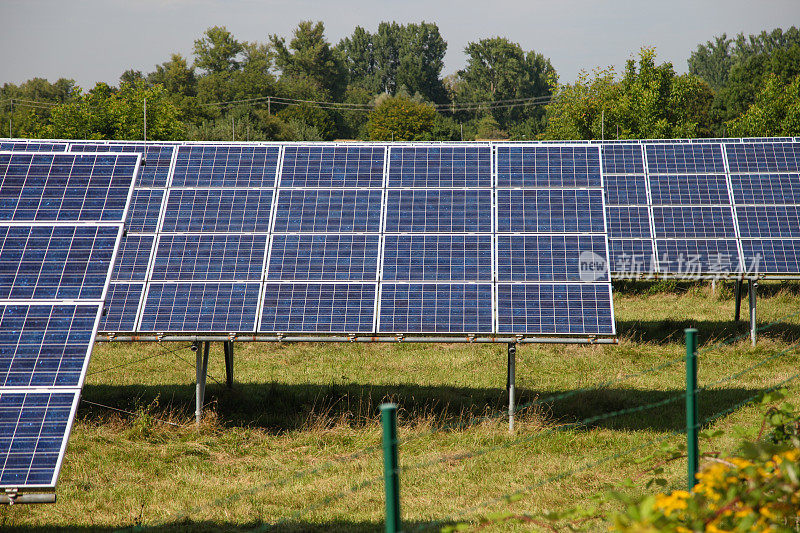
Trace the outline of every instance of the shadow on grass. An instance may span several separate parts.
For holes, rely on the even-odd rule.
[[[663,345],[684,342],[684,329],[689,328],[697,328],[702,348],[711,346],[719,342],[729,341],[736,337],[741,341],[749,341],[749,322],[745,320],[733,322],[733,310],[731,309],[731,321],[675,320],[664,320],[652,321],[648,320],[626,321],[617,320],[617,328],[619,336],[638,343],[649,343]],[[800,342],[800,324],[783,322],[771,322],[760,319],[757,323],[757,338],[768,338],[775,341],[793,344]],[[742,317],[746,317],[748,312],[745,305]],[[796,310],[787,310],[787,315]]]
[[[244,383],[229,389],[217,384],[209,384],[206,391],[206,404],[219,425],[233,427],[258,427],[273,433],[348,425],[356,427],[379,424],[378,405],[389,400],[399,404],[399,424],[458,428],[475,423],[488,416],[502,422],[507,406],[506,392],[501,389],[403,384],[384,386],[349,384],[318,385],[314,384]],[[608,388],[586,391],[541,391],[517,388],[517,405],[523,406],[536,401],[536,406],[522,412],[521,419],[544,426],[572,423],[595,417],[602,417],[588,426],[622,430],[676,431],[684,427],[685,409],[682,390],[650,390],[619,388]],[[167,412],[177,421],[187,423],[193,420],[195,388],[190,385],[142,386],[86,385],[78,416],[90,422],[103,423],[111,411],[87,403],[92,402],[130,411],[145,409],[157,400],[158,406],[148,411],[150,416],[160,418]],[[736,404],[757,393],[757,389],[721,388],[702,392],[699,401],[701,420]],[[604,419],[604,414],[661,402],[665,404]],[[569,397],[555,401],[548,399],[564,394]]]
[[[247,524],[204,521],[196,522],[188,521],[162,524],[150,527],[143,525],[136,527],[78,527],[40,526],[28,526],[0,527],[0,531],[12,531],[20,533],[49,533],[53,532],[74,533],[141,532],[164,531],[170,532],[177,531],[189,533],[198,532],[208,533],[215,532],[263,532],[270,531],[293,532],[325,532],[360,533],[384,531],[384,524],[380,522],[360,522],[334,521],[313,523],[307,522],[294,522],[290,521],[282,523],[278,526],[256,522]],[[422,527],[425,523],[419,522],[403,522],[404,529],[411,531]],[[438,531],[441,525],[439,525],[425,531]]]

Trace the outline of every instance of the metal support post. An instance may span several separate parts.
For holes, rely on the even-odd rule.
[[[382,404],[380,408],[382,422],[385,490],[386,500],[386,511],[385,532],[390,533],[396,533],[401,530],[399,484],[399,469],[396,422],[397,404]]]
[[[687,473],[688,491],[692,490],[696,484],[696,475],[699,469],[698,429],[699,429],[697,403],[697,361],[696,357],[697,345],[697,329],[685,329],[686,343],[686,419],[687,441],[687,460],[688,464]]]
[[[508,368],[507,379],[508,405],[509,429],[510,433],[514,431],[515,405],[515,371],[516,349],[516,343],[508,343]]]
[[[749,294],[748,300],[749,300],[750,333],[752,346],[756,347],[756,294],[757,282],[755,279],[751,279],[748,284]]]
[[[199,426],[202,418],[207,371],[209,357],[210,343],[206,341],[200,346],[196,352],[196,422]]]
[[[226,374],[226,384],[229,389],[233,387],[233,355],[234,349],[232,341],[227,341],[223,343],[223,344]]]
[[[742,279],[737,279],[735,283],[735,305],[734,320],[738,322],[740,319],[741,302],[742,294]]]

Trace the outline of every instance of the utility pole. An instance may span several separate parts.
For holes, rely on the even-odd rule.
[[[231,120],[232,118],[232,141],[235,141],[235,119],[232,115]]]
[[[12,131],[13,110],[13,99],[10,99],[10,104],[9,125],[9,138],[13,138]]]
[[[268,116],[272,115],[271,114],[271,96],[268,96],[267,98]]]
[[[604,140],[604,108],[601,112],[601,140]]]
[[[146,96],[143,100],[143,130],[144,150],[144,154],[143,163],[147,164],[146,163],[147,151],[147,117]]]

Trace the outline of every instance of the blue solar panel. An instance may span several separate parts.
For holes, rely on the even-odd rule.
[[[382,190],[299,190],[281,190],[278,194],[275,217],[274,232],[318,232],[325,233],[370,232],[380,232]]]
[[[144,281],[146,277],[147,269],[153,250],[153,244],[155,237],[151,235],[126,235],[122,239],[116,258],[111,280],[116,281]]]
[[[57,479],[60,463],[59,459],[65,448],[71,419],[78,400],[78,391],[54,392],[21,392],[1,391],[0,396],[0,486],[11,487],[54,487]]]
[[[83,373],[93,341],[94,327],[100,312],[100,304],[87,305],[0,305],[0,387],[79,387]]]
[[[447,284],[419,283],[403,284],[381,283],[379,332],[455,333],[486,332],[492,331],[492,284]]]
[[[0,220],[33,221],[122,221],[132,182],[138,156],[105,154],[100,155],[44,154],[0,154]]]
[[[689,206],[675,207],[653,206],[653,218],[656,237],[661,238],[736,238],[735,230],[730,207],[707,206]]]
[[[157,229],[160,212],[162,205],[163,197],[165,193],[161,190],[136,189],[133,193],[125,225],[128,232],[135,233],[155,233]]]
[[[453,147],[420,146],[410,147],[394,147],[390,148],[389,187],[418,187],[422,188],[451,187],[491,187],[491,149],[487,146]]]
[[[589,233],[605,233],[602,190],[568,190],[497,190],[498,216],[497,232],[554,233],[572,232]]]
[[[259,281],[262,277],[267,239],[267,235],[161,235],[157,246],[151,279],[155,280],[206,281]]]
[[[0,151],[14,151],[37,152],[65,152],[67,149],[67,143],[32,142],[24,141],[4,141],[0,143]]]
[[[737,273],[741,271],[741,264],[736,239],[704,240],[684,239],[686,240],[657,240],[656,245],[658,252],[659,269],[661,273],[679,274],[685,277],[689,277],[701,274],[726,274]]]
[[[269,225],[272,196],[272,190],[193,190],[171,189],[168,196],[162,232],[267,232]]]
[[[101,320],[99,330],[109,332],[133,332],[140,302],[144,287],[143,283],[110,283],[105,302],[105,313]]]
[[[725,173],[725,168],[721,145],[713,144],[660,144],[645,146],[649,174],[681,174],[686,173],[690,174],[701,173]]]
[[[392,233],[443,233],[492,232],[492,199],[490,190],[415,190],[390,190],[387,194],[387,210],[385,231]]]
[[[731,173],[774,172],[800,172],[800,143],[752,143],[730,144],[725,145],[729,167]]]
[[[742,239],[742,245],[745,271],[749,274],[795,274],[800,273],[800,240],[796,239],[775,240],[771,239],[760,239],[756,240]]]
[[[190,145],[179,147],[172,182],[172,187],[274,187],[279,153],[278,146],[215,146]]]
[[[134,153],[142,154],[142,160],[136,184],[137,187],[166,187],[173,154],[175,147],[169,145],[147,144],[146,149],[144,143],[125,143],[103,144],[78,142],[70,145],[70,152],[111,152]]]
[[[498,187],[601,187],[601,181],[599,149],[594,146],[564,146],[560,147],[546,146],[499,146],[497,149]]]
[[[735,204],[800,204],[800,174],[785,174],[731,174],[731,181]]]
[[[255,330],[255,321],[260,287],[259,283],[150,283],[141,319],[140,331],[213,332],[249,332]]]
[[[332,332],[347,333],[372,332],[374,328],[373,319],[374,315],[376,284],[356,284],[285,283],[281,284],[267,283],[265,287],[264,303],[260,330],[267,332]]]
[[[635,144],[603,144],[602,148],[603,170],[605,175],[606,183],[608,183],[608,174],[644,174],[645,170],[641,146],[637,143]]]
[[[101,299],[108,275],[120,229],[116,226],[0,226],[0,299]]]
[[[653,205],[699,205],[730,204],[730,198],[728,193],[726,175],[693,175],[653,175],[649,177],[652,201]]]
[[[497,274],[499,281],[608,281],[606,237],[602,235],[536,236],[531,235],[519,236],[501,236],[497,237],[497,253],[498,257]]]
[[[432,281],[492,281],[492,238],[489,234],[484,236],[470,235],[465,236],[447,235],[386,235],[384,245],[383,280]]]
[[[605,334],[610,335],[615,333],[611,301],[611,284],[579,284],[563,285],[541,284],[507,284],[499,283],[497,287],[498,299],[498,329],[499,333],[522,334],[562,334],[567,335],[590,334]]]
[[[655,272],[656,268],[654,258],[653,244],[651,240],[617,239],[609,239],[609,255],[610,269],[616,276],[623,277],[637,278]]]
[[[648,205],[647,192],[647,188],[644,175],[622,175],[616,176],[607,174],[604,178],[604,189],[606,201],[606,205]]]
[[[314,187],[337,188],[341,187],[360,188],[381,188],[383,184],[384,157],[385,149],[379,146],[285,146],[280,181],[280,187]]]
[[[272,239],[267,276],[268,280],[319,280],[342,281],[359,281],[376,280],[379,251],[379,236],[375,235],[274,235]]]
[[[736,210],[741,238],[754,237],[800,237],[800,206],[738,206]]]

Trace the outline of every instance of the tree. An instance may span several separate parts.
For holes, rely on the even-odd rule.
[[[404,97],[393,97],[387,96],[370,112],[368,126],[369,135],[371,140],[384,141],[410,141],[423,139],[431,134],[434,124],[436,113],[435,109],[430,105],[419,103]]]
[[[215,26],[206,30],[204,37],[195,41],[194,45],[195,65],[209,73],[233,72],[239,69],[239,62],[238,57],[244,48],[224,26]]]
[[[726,123],[729,135],[741,137],[793,136],[800,135],[800,75],[796,76],[790,83],[785,83],[776,74],[771,74],[765,77],[763,86],[756,96],[753,103],[746,112],[739,117]]]
[[[7,83],[0,87],[0,100],[4,100],[0,105],[0,134],[9,135],[9,120],[13,127],[10,134],[19,137],[32,137],[39,136],[41,131],[45,126],[50,116],[50,106],[33,102],[60,103],[69,101],[79,95],[79,89],[75,84],[74,80],[62,78],[53,83],[43,78],[33,78],[19,85]]]
[[[185,58],[180,54],[171,54],[170,60],[159,65],[157,65],[154,71],[147,75],[147,80],[150,85],[161,84],[167,92],[173,95],[178,95],[191,97],[197,95],[197,81],[195,73],[195,67],[189,66]]]

